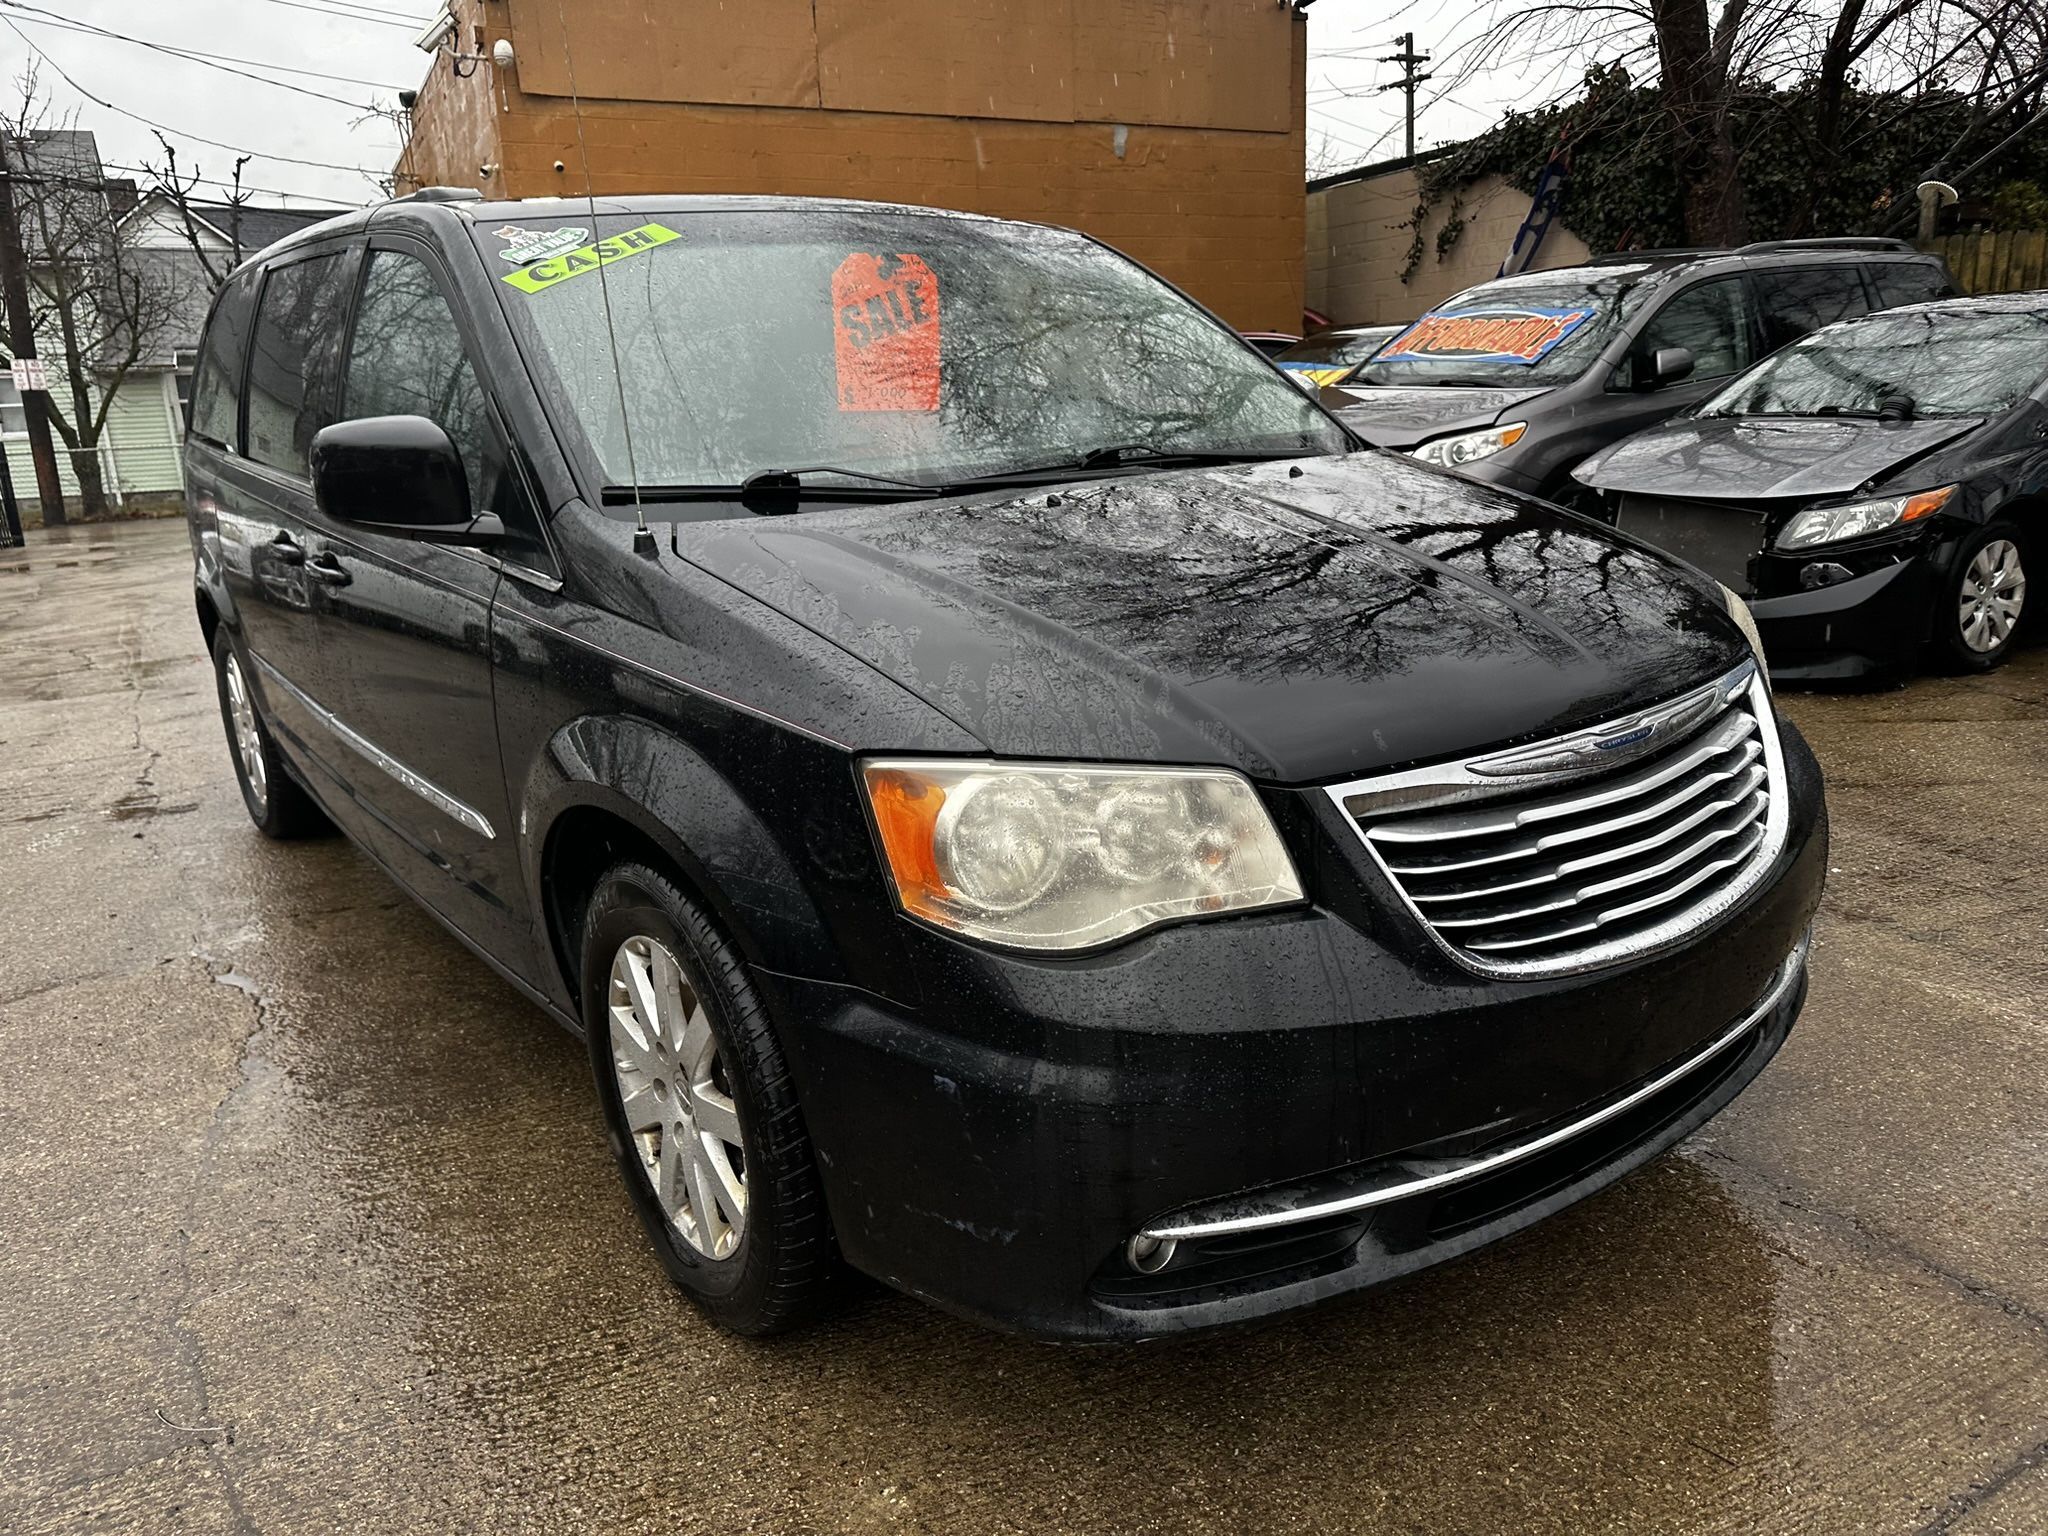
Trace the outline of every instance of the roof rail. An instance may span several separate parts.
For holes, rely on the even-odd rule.
[[[1609,252],[1589,256],[1581,265],[1593,266],[1625,264],[1649,260],[1694,259],[1730,254],[1727,247],[1675,247]]]
[[[1844,237],[1808,238],[1753,242],[1740,246],[1738,254],[1777,251],[1822,250],[1834,249],[1847,250],[1912,252],[1916,248],[1903,239],[1883,237]]]
[[[414,193],[394,200],[399,202],[448,203],[479,201],[483,200],[483,192],[472,188],[448,186],[431,186],[418,189]]]

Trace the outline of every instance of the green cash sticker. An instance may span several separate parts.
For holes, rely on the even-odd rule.
[[[530,295],[602,267],[682,238],[678,233],[659,224],[650,223],[561,254],[538,260],[502,276],[502,281]]]

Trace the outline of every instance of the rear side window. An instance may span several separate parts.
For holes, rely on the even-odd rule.
[[[1839,321],[1868,313],[1870,308],[1858,266],[1852,263],[1834,267],[1819,266],[1759,271],[1755,276],[1761,296],[1768,349],[1774,350]]]
[[[1676,295],[1647,322],[1633,353],[1646,355],[1664,347],[1685,347],[1693,353],[1695,364],[1690,378],[1704,380],[1732,376],[1754,361],[1752,305],[1742,279],[1734,277],[1699,284]],[[1621,365],[1619,382],[1625,387],[1633,381],[1628,374],[1634,363],[1633,355]]]
[[[250,271],[235,279],[222,292],[208,326],[192,387],[188,426],[194,436],[220,447],[237,447],[241,387],[254,311],[258,274]]]
[[[351,253],[334,253],[273,269],[264,283],[255,325],[248,382],[247,456],[254,461],[302,478],[306,477],[312,436],[335,418],[338,341],[347,301]]]
[[[1943,270],[1929,263],[1909,262],[1892,262],[1873,265],[1867,269],[1876,289],[1880,309],[1931,301],[1951,295],[1954,291]]]

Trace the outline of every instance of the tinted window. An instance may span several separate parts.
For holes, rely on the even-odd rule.
[[[1880,309],[1930,301],[1948,296],[1954,291],[1941,268],[1926,263],[1895,262],[1871,265],[1867,270],[1876,288]]]
[[[489,508],[492,488],[485,477],[492,442],[483,393],[467,357],[456,319],[431,270],[418,259],[394,251],[372,252],[355,323],[346,376],[343,419],[396,415],[424,416],[443,427],[461,455],[468,475],[472,508]]]
[[[1767,270],[1755,274],[1762,296],[1768,349],[1773,350],[1838,321],[1867,313],[1869,308],[1858,265],[1846,263],[1841,266]]]
[[[1662,347],[1685,347],[1694,354],[1693,379],[1724,378],[1742,370],[1754,360],[1753,306],[1744,283],[1737,277],[1700,284],[1677,295],[1649,320],[1640,336],[1633,355],[1618,367],[1616,381],[1621,387],[1631,386],[1635,356],[1645,356]]]
[[[202,355],[192,387],[189,426],[194,435],[220,446],[236,446],[242,374],[247,353],[257,275],[249,272],[229,284],[219,298],[207,330]]]
[[[254,334],[248,383],[247,454],[252,460],[304,478],[307,473],[311,438],[334,418],[334,366],[347,298],[348,254],[316,257],[272,270],[264,283]]]

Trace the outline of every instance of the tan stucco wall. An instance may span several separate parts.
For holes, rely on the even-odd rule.
[[[765,4],[740,35],[709,29],[710,0],[586,0],[575,7],[567,55],[554,5],[456,0],[465,50],[483,53],[509,35],[520,62],[455,81],[444,57],[421,94],[400,177],[405,184],[475,185],[493,196],[582,195],[585,149],[596,193],[721,192],[859,197],[948,207],[1075,226],[1143,261],[1243,328],[1297,329],[1302,305],[1305,26],[1289,9],[1245,0],[1148,0],[1142,4],[1055,0],[1025,8],[994,0],[826,0]],[[566,94],[572,64],[582,128]]]
[[[1468,185],[1463,195],[1464,232],[1441,262],[1434,241],[1450,213],[1449,202],[1439,205],[1424,223],[1423,260],[1406,284],[1400,279],[1413,233],[1404,223],[1419,200],[1414,171],[1407,168],[1310,192],[1305,213],[1305,287],[1307,304],[1340,324],[1402,323],[1413,319],[1444,299],[1495,274],[1529,208],[1529,195],[1495,176]],[[1560,226],[1552,226],[1535,264],[1539,268],[1566,266],[1585,259],[1586,243]]]

